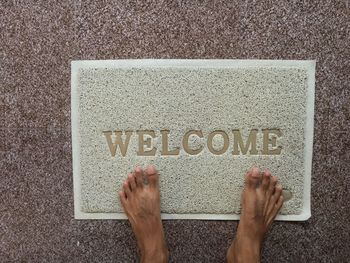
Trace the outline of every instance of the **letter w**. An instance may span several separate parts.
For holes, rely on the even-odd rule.
[[[114,131],[116,139],[115,137],[114,143],[112,140],[112,132],[110,131],[103,131],[104,134],[107,140],[108,145],[110,150],[111,156],[114,157],[116,153],[117,146],[119,146],[121,154],[124,157],[126,154],[132,131],[125,131],[126,137],[125,143],[123,142],[121,137],[122,135],[122,131]]]

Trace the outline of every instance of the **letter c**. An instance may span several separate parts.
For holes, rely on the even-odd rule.
[[[192,135],[196,135],[201,138],[203,138],[203,134],[202,131],[198,130],[191,130],[187,132],[186,132],[183,138],[183,147],[186,153],[188,153],[190,155],[195,155],[200,153],[203,149],[203,145],[201,146],[197,149],[191,149],[189,146],[189,137]]]

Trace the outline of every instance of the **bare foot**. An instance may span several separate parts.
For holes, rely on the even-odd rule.
[[[253,263],[260,262],[262,245],[264,238],[277,214],[283,205],[282,186],[277,183],[277,178],[271,175],[270,171],[266,170],[262,175],[257,167],[253,167],[245,176],[245,187],[242,193],[242,210],[236,236],[227,252],[227,262],[255,262]]]
[[[165,241],[163,228],[160,213],[160,202],[159,179],[159,174],[154,166],[148,166],[144,172],[139,166],[134,170],[133,174],[128,174],[128,179],[123,184],[123,191],[119,192],[120,199],[125,212],[131,224],[132,228],[137,240],[138,247],[140,251],[141,258],[141,262],[168,262],[168,249]],[[148,185],[144,184],[143,175],[148,180]]]

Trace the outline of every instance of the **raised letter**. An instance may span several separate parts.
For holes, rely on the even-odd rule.
[[[155,138],[155,132],[153,131],[137,131],[137,133],[139,136],[139,150],[137,153],[137,155],[146,156],[155,156],[156,150],[156,149],[154,146],[152,149],[144,151],[144,146],[146,146],[149,148],[151,147],[152,143],[152,139]],[[151,136],[152,138],[149,138],[148,137],[145,141],[144,136],[145,134]]]
[[[103,131],[103,133],[105,136],[107,140],[108,145],[110,150],[111,156],[114,157],[116,153],[117,146],[118,144],[122,155],[123,156],[125,156],[127,151],[128,146],[132,132],[133,131],[125,131],[126,137],[125,143],[124,144],[121,138],[122,132],[120,131],[114,131],[116,138],[114,142],[112,142],[111,134],[112,136],[112,131]]]
[[[276,146],[277,138],[277,137],[281,137],[282,134],[280,130],[278,129],[262,129],[263,133],[263,147],[262,154],[271,155],[279,155],[281,152],[282,146]],[[270,143],[273,148],[274,149],[269,149],[269,147]],[[274,136],[270,138],[269,136],[270,134],[274,134]]]
[[[187,132],[186,132],[183,138],[182,144],[183,142],[183,147],[186,153],[188,153],[190,155],[194,155],[198,154],[202,151],[203,147],[203,145],[201,146],[197,149],[192,149],[189,147],[189,143],[188,141],[190,136],[192,135],[196,135],[201,138],[203,138],[203,134],[202,131],[198,130],[191,130]]]
[[[168,145],[168,138],[169,130],[163,130],[161,131],[162,137],[162,148],[161,155],[178,155],[180,150],[179,147],[176,147],[174,150],[170,151],[169,152]]]
[[[216,155],[220,155],[224,153],[225,153],[228,148],[229,144],[229,139],[227,133],[223,131],[212,131],[208,136],[208,138],[207,145],[210,152]],[[219,134],[223,137],[224,141],[224,144],[221,150],[215,150],[212,144],[213,137]]]
[[[250,153],[251,155],[255,155],[258,154],[257,147],[256,148],[257,136],[256,137],[258,130],[254,129],[252,130],[251,130],[245,147],[243,141],[241,134],[239,130],[233,130],[234,136],[234,142],[233,155],[239,155],[239,151],[238,146],[239,146],[243,155],[245,155],[247,152],[249,148],[251,148]]]

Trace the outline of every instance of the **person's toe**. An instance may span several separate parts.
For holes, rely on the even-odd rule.
[[[134,171],[134,175],[135,173],[137,187],[141,187],[142,189],[143,185],[143,170],[138,166],[137,166]]]
[[[271,198],[272,202],[272,203],[276,204],[278,200],[282,193],[282,188],[281,184],[278,183],[275,188],[275,191]]]
[[[275,190],[270,199],[269,204],[268,210],[268,214],[270,214],[270,215],[275,213],[275,209],[277,202],[278,202],[282,192],[282,186],[279,184],[277,184],[275,188]]]
[[[267,200],[269,200],[271,196],[272,196],[275,191],[275,189],[277,182],[277,177],[275,176],[270,176],[270,180],[268,189],[266,193],[267,195]]]
[[[254,167],[246,173],[245,180],[246,186],[251,189],[255,189],[259,185],[260,181],[260,172],[258,168],[256,167]]]
[[[277,183],[277,177],[270,174],[269,183],[268,187],[265,194],[266,198],[265,207],[264,206],[265,215],[268,211],[272,210],[270,209],[272,204],[270,202],[271,196],[274,194],[276,185]]]
[[[154,165],[150,165],[146,168],[145,173],[146,176],[150,186],[158,186],[159,176],[159,175]]]
[[[133,174],[129,173],[128,176],[128,182],[130,186],[131,191],[134,191],[136,187],[136,183],[135,178]]]
[[[269,186],[270,182],[271,172],[269,170],[265,170],[263,173],[262,178],[262,188],[264,191],[268,191]]]
[[[276,212],[276,214],[279,212],[282,207],[282,206],[284,202],[284,196],[282,195],[281,194],[275,206]]]
[[[123,206],[125,206],[126,199],[126,195],[125,195],[124,191],[119,191],[118,196],[119,194],[119,198]]]
[[[281,194],[278,199],[273,208],[272,209],[271,215],[268,221],[268,225],[274,220],[278,213],[281,209],[284,201],[284,198],[282,194]]]
[[[125,194],[127,198],[130,196],[131,192],[130,187],[128,181],[125,181],[123,184],[123,189]]]

